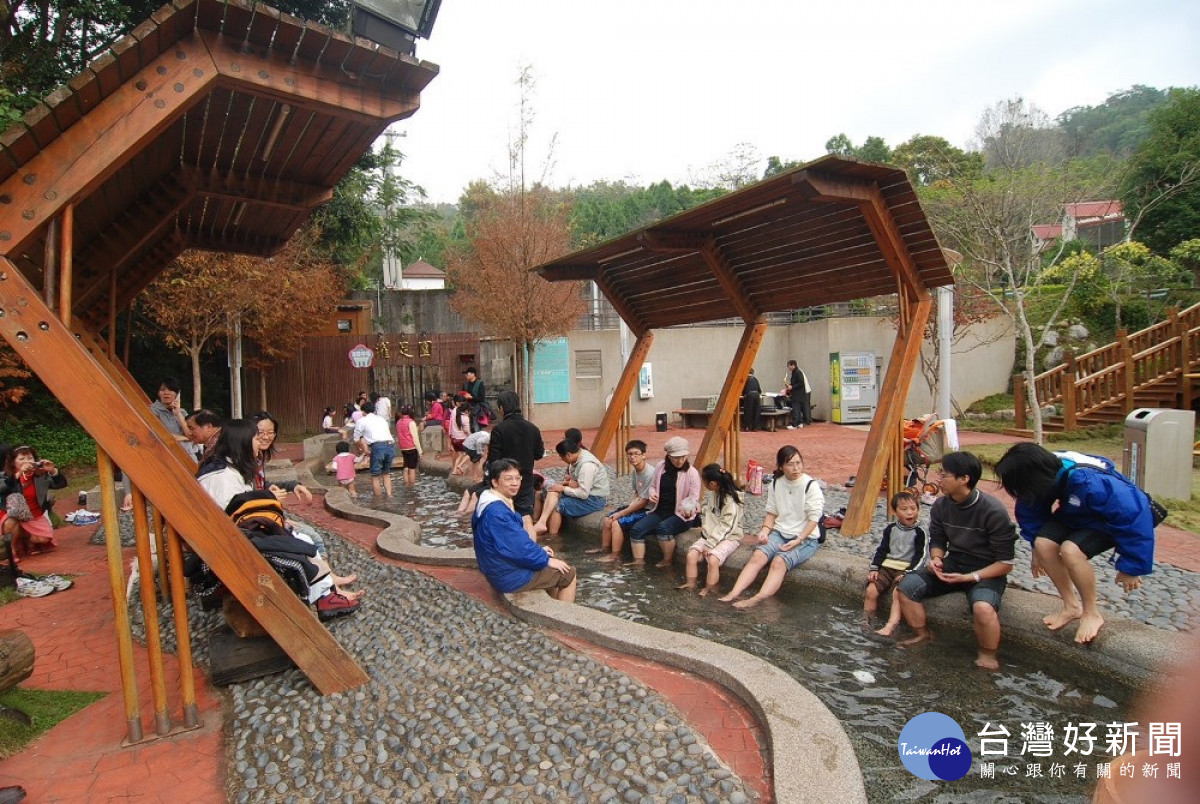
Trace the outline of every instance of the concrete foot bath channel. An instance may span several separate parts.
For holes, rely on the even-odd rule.
[[[1097,646],[1079,648],[1066,636],[1046,633],[1039,620],[1054,607],[1048,596],[1010,587],[1001,616],[1006,628],[998,673],[974,667],[975,644],[965,603],[955,595],[929,606],[936,641],[908,651],[864,628],[858,585],[866,567],[861,545],[840,549],[835,535],[810,563],[791,573],[778,597],[744,613],[714,599],[674,588],[682,579],[682,555],[698,531],[681,537],[674,568],[664,569],[600,563],[584,551],[599,544],[593,524],[586,519],[545,542],[579,570],[580,579],[577,606],[561,605],[536,592],[511,598],[514,612],[530,621],[586,636],[599,644],[634,652],[641,643],[649,657],[687,668],[688,663],[654,655],[671,636],[624,638],[621,623],[641,625],[698,638],[715,657],[729,647],[751,655],[782,671],[819,700],[849,737],[868,801],[959,801],[1090,802],[1101,765],[1117,758],[1108,736],[1115,726],[1137,719],[1133,709],[1139,694],[1150,689],[1157,664],[1180,658],[1183,639],[1175,632],[1112,618]],[[462,490],[448,490],[446,480],[424,476],[416,488],[399,487],[395,501],[348,500],[336,491],[326,500],[330,508],[372,506],[417,519],[419,528],[406,533],[411,546],[399,551],[453,555],[455,564],[471,555],[469,518],[455,514]],[[924,712],[942,712],[960,725],[974,758],[969,772],[958,781],[927,781],[911,774],[901,762],[896,740],[910,719]],[[817,758],[814,752],[800,759],[771,745],[775,776],[804,775]],[[721,591],[727,591],[750,549],[743,547],[727,564]],[[835,800],[807,795],[801,782],[794,797],[775,779],[778,800]],[[725,679],[731,689],[755,687],[755,680],[736,673]],[[1145,745],[1148,724],[1139,724],[1139,746]],[[747,702],[769,718],[771,706]],[[855,541],[875,544],[876,535]]]

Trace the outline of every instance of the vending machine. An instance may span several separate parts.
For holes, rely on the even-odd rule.
[[[836,352],[830,354],[830,380],[832,397],[831,410],[833,422],[844,424],[870,423],[875,413],[878,401],[879,379],[876,355],[870,352]]]

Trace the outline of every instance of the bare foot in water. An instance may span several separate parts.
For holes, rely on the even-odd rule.
[[[699,591],[698,596],[701,597],[707,597],[709,594],[709,589],[706,587]]]
[[[548,530],[548,525],[541,523],[535,523],[533,527],[534,533],[538,535],[545,534]]]
[[[891,637],[895,632],[897,625],[886,624],[884,627],[874,630],[876,634],[886,637]]]
[[[625,566],[645,566],[645,560],[633,560],[626,563]]]
[[[620,561],[620,554],[609,554],[601,557],[597,559],[597,563],[614,563]]]
[[[736,596],[731,593],[721,596],[717,598],[720,602],[730,602],[735,600]]]
[[[1097,635],[1105,620],[1097,613],[1093,614],[1083,614],[1080,618],[1078,627],[1075,638],[1075,642],[1082,644],[1091,642]]]
[[[583,552],[586,554],[597,554],[603,552],[604,548],[591,548],[593,549],[588,549]]]
[[[1071,622],[1080,618],[1082,614],[1082,608],[1078,606],[1071,607],[1065,606],[1057,612],[1043,618],[1043,622],[1050,630],[1055,631],[1062,628]]]
[[[975,665],[986,670],[996,671],[1000,669],[999,663],[995,652],[989,651],[980,651],[975,661]]]
[[[693,582],[687,581],[682,584],[674,588],[677,590],[684,590],[695,589],[697,585]]]
[[[736,601],[738,602],[733,603],[733,607],[742,610],[747,610],[756,606],[763,600],[756,596],[747,599]]]
[[[665,560],[659,562],[654,565],[657,568],[666,568],[672,566],[672,562]]]
[[[898,642],[898,646],[902,648],[912,648],[933,640],[932,632],[927,628],[917,629],[914,636]]]

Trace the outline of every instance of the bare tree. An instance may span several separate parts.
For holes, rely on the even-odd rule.
[[[1066,277],[1062,293],[1037,334],[1029,318],[1029,300],[1040,293],[1046,279],[1044,271],[1064,257],[1062,241],[1043,252],[1032,234],[1032,226],[1061,219],[1063,205],[1105,191],[1072,172],[1069,164],[1057,164],[1059,153],[1053,133],[1045,130],[1052,125],[1047,115],[1018,98],[997,103],[983,114],[976,134],[989,159],[982,176],[954,178],[928,196],[929,215],[942,242],[964,255],[964,262],[956,271],[956,281],[970,285],[986,297],[1011,320],[1025,350],[1023,368],[1035,439],[1041,444],[1044,436],[1041,409],[1034,384],[1036,354],[1045,342],[1046,333],[1062,315],[1077,281],[1074,275]]]
[[[530,68],[523,68],[517,82],[520,92],[517,135],[510,144],[508,188],[503,192],[473,184],[473,213],[466,221],[467,244],[447,253],[447,275],[455,290],[450,305],[461,315],[482,325],[489,333],[510,339],[520,348],[516,382],[525,410],[531,410],[534,353],[539,342],[566,334],[584,311],[581,282],[548,282],[531,269],[570,251],[570,210],[567,202],[543,186],[550,167],[549,157],[543,167],[542,179],[532,187],[526,185],[526,162],[530,129],[534,116],[531,96],[535,84]]]

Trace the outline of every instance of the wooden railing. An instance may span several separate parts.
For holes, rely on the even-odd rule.
[[[1077,427],[1080,418],[1108,411],[1128,413],[1136,407],[1135,395],[1139,391],[1156,387],[1166,387],[1184,397],[1186,405],[1192,399],[1193,379],[1188,376],[1200,363],[1200,303],[1180,312],[1171,311],[1166,320],[1131,334],[1121,330],[1114,342],[1078,356],[1067,353],[1062,364],[1034,377],[1035,396],[1040,405],[1062,405],[1062,426],[1069,431]],[[1014,379],[1015,425],[1021,430],[1028,426],[1024,375],[1016,375]]]

